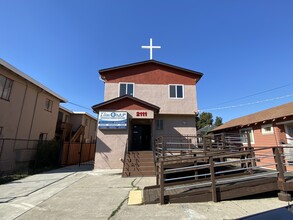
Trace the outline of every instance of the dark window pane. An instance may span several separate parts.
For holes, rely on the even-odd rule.
[[[156,130],[163,130],[163,120],[161,119],[157,119],[156,122]]]
[[[177,85],[177,98],[183,98],[183,86],[179,85],[178,87]]]
[[[4,90],[6,79],[5,77],[0,75],[0,98],[2,98],[2,94]]]
[[[120,96],[122,96],[126,94],[126,84],[120,84]]]
[[[0,76],[0,98],[2,98],[6,100],[9,100],[10,95],[12,87],[13,81],[3,76]]]
[[[133,96],[133,84],[127,84],[127,94],[131,96]]]
[[[176,96],[175,85],[171,85],[169,86],[170,94],[169,94],[171,98],[175,98]]]

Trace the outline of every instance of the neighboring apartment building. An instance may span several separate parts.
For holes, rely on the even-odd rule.
[[[13,160],[22,161],[26,159],[24,157],[29,158],[29,155],[23,149],[30,149],[34,147],[29,145],[34,142],[25,142],[19,140],[49,140],[54,138],[59,106],[59,102],[67,102],[64,98],[54,92],[38,82],[0,58],[0,137],[1,143],[0,165],[1,169],[0,170],[13,168],[14,164]]]
[[[0,118],[1,138],[22,139],[36,140],[40,139],[47,139],[49,140],[54,138],[59,106],[59,102],[67,102],[64,98],[54,92],[22,72],[0,58]]]
[[[63,141],[72,142],[76,142],[91,143],[95,142],[97,134],[97,119],[89,114],[85,112],[77,112],[71,111],[67,109],[64,107],[60,106],[58,116],[56,131],[56,137],[63,140]],[[75,134],[79,133],[78,137],[77,138]],[[76,138],[73,141],[72,138]],[[78,131],[80,130],[81,132]]]
[[[104,102],[96,105],[91,108],[99,115],[95,164],[95,168],[122,168],[123,164],[120,162],[126,160],[125,156],[127,152],[141,152],[151,152],[155,137],[172,135],[176,136],[185,135],[196,135],[195,120],[195,112],[197,112],[196,84],[202,76],[202,73],[186,69],[168,64],[153,60],[141,62],[100,70],[99,72],[105,83],[104,98]]]

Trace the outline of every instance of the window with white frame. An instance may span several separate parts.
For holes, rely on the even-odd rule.
[[[0,75],[0,98],[5,100],[9,100],[10,95],[12,88],[13,81],[2,75]]]
[[[127,95],[134,96],[134,83],[119,83],[119,96]]]
[[[184,89],[183,85],[169,85],[169,98],[182,99],[184,98]]]
[[[46,99],[45,106],[45,110],[51,112],[52,112],[53,102],[52,100],[48,99]]]
[[[163,130],[163,120],[161,119],[156,119],[156,130]]]
[[[263,135],[271,134],[275,133],[274,132],[272,124],[265,124],[267,125],[262,125],[261,127],[261,131]]]
[[[254,144],[254,139],[253,130],[250,126],[250,128],[246,128],[242,129],[239,130],[241,139],[242,139],[242,143],[244,144],[248,144],[248,134],[249,136],[251,145],[252,144]]]

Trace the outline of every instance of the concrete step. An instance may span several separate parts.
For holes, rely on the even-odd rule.
[[[154,162],[153,153],[152,151],[131,151],[126,154],[126,155],[124,159],[123,177],[131,177],[150,176],[154,176],[155,174],[155,166]]]

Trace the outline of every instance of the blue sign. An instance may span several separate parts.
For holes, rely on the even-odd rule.
[[[116,111],[118,112],[101,112],[99,113],[98,124],[98,128],[101,129],[127,129],[127,112],[120,112]]]

